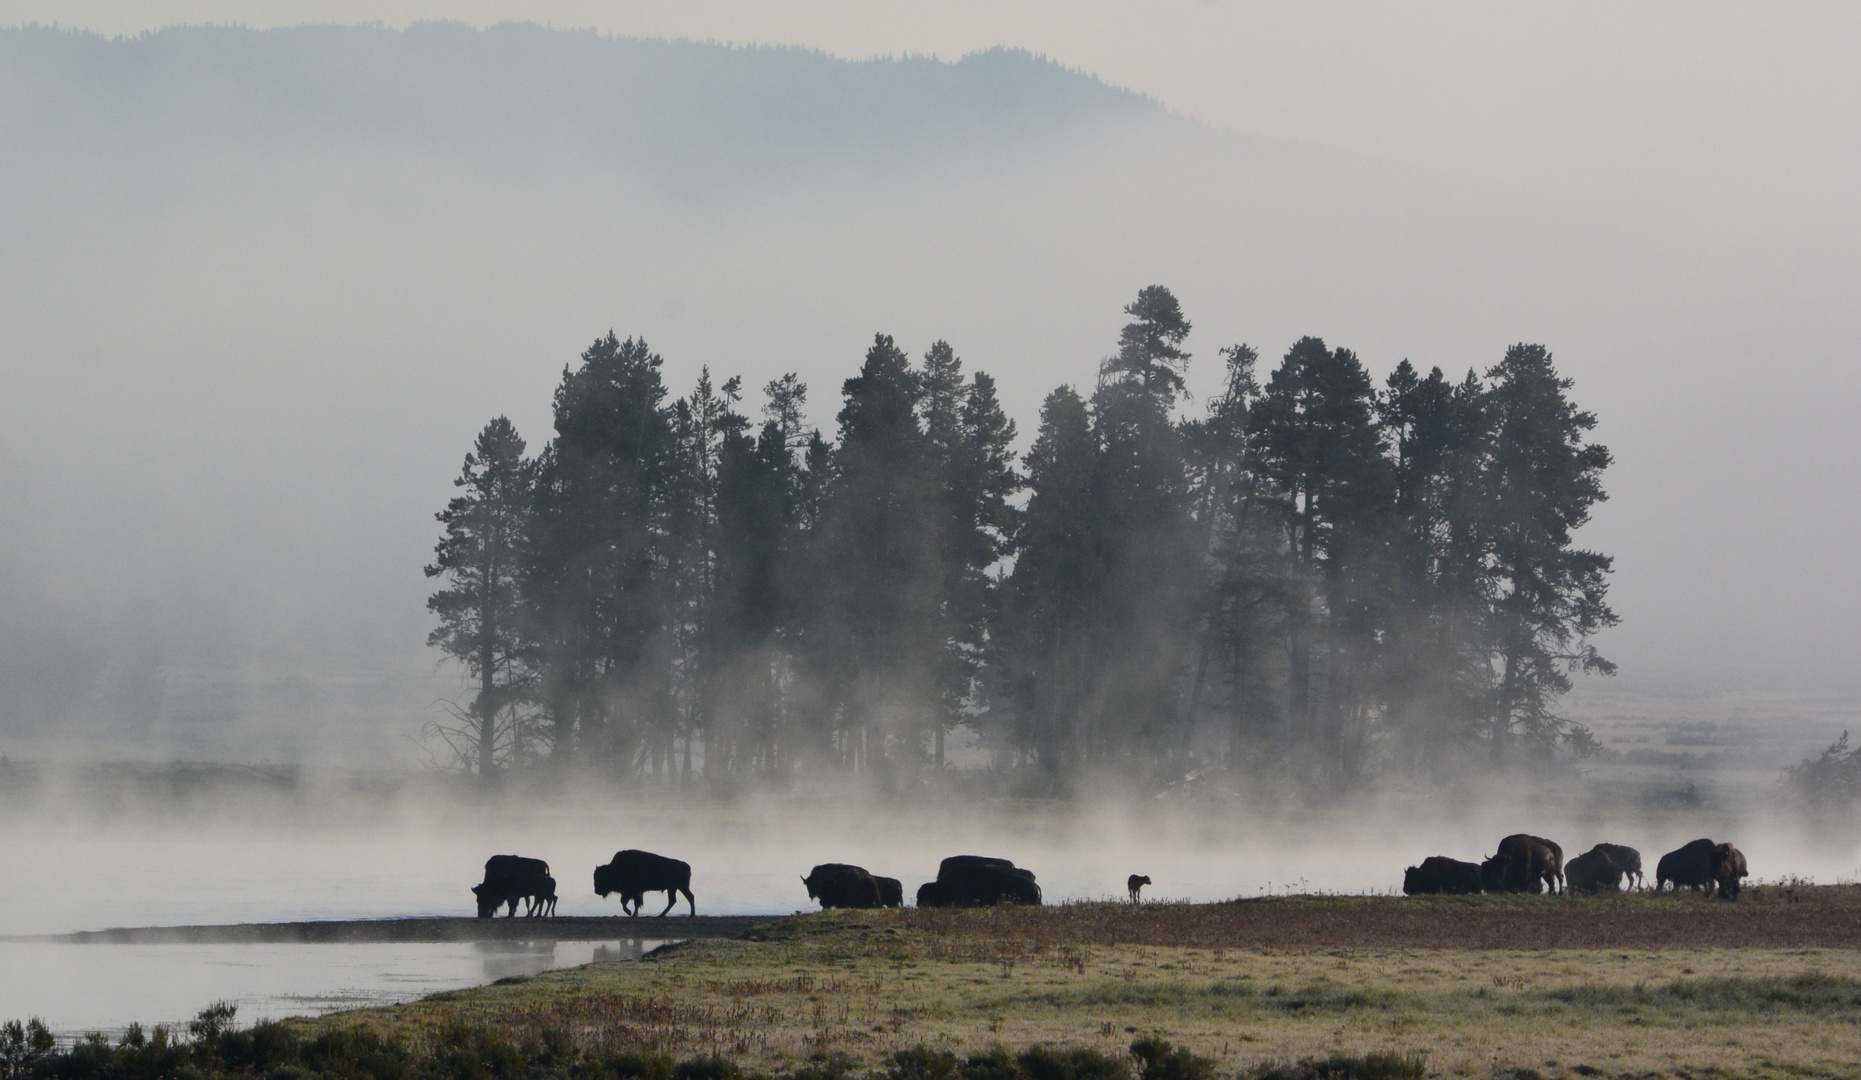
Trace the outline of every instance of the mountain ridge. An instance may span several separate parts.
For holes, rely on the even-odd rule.
[[[397,28],[328,25],[261,31],[235,27],[177,27],[126,38],[39,26],[0,30],[0,139],[26,146],[104,149],[116,153],[289,141],[334,135],[382,138],[394,144],[510,163],[564,155],[599,165],[690,177],[791,168],[807,160],[883,160],[994,141],[1013,148],[1097,123],[1170,116],[1159,102],[1019,49],[996,48],[948,62],[925,57],[844,60],[804,48],[619,37],[517,22],[478,29],[448,21]]]

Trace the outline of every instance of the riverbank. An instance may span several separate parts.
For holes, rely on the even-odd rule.
[[[663,918],[617,916],[483,919],[454,917],[430,917],[118,928],[64,934],[0,937],[0,943],[94,944],[103,945],[199,944],[362,944],[524,941],[532,942],[649,939],[736,938],[771,920],[776,916],[667,916]]]
[[[317,1030],[356,1027],[423,1046],[465,1026],[513,1040],[566,1039],[588,1051],[727,1057],[753,1073],[792,1074],[831,1058],[850,1071],[879,1071],[916,1046],[965,1055],[1046,1044],[1119,1053],[1139,1034],[1158,1033],[1234,1075],[1269,1062],[1373,1053],[1426,1054],[1430,1072],[1446,1075],[1635,1076],[1845,1076],[1861,1068],[1861,887],[1765,886],[1732,905],[1694,896],[1401,898],[1293,897],[1203,905],[1082,904],[1038,909],[842,912],[779,919],[735,939],[691,940],[636,964],[600,964],[304,1022]]]

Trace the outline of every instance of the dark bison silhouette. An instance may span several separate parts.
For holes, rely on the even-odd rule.
[[[1566,867],[1566,879],[1569,890],[1580,894],[1593,895],[1603,891],[1612,892],[1620,891],[1625,872],[1615,861],[1611,854],[1600,845],[1570,860]]]
[[[903,887],[899,879],[874,875],[874,879],[879,887],[882,906],[887,907],[899,908],[903,906]]]
[[[1606,855],[1612,864],[1622,871],[1631,888],[1645,889],[1645,878],[1643,871],[1641,855],[1637,849],[1623,845],[1608,843],[1600,843],[1591,848],[1592,852],[1599,852]]]
[[[917,897],[919,907],[974,906],[990,906],[1005,902],[1038,906],[1042,902],[1040,889],[1031,871],[1016,867],[1010,860],[980,856],[954,856],[941,861],[936,881],[920,886]]]
[[[1502,839],[1496,854],[1479,865],[1482,885],[1485,892],[1538,893],[1542,887],[1557,892],[1564,881],[1562,848],[1550,841],[1525,834],[1514,834]]]
[[[543,860],[513,855],[493,855],[485,864],[483,882],[471,889],[477,900],[477,917],[488,918],[494,915],[498,907],[509,904],[508,916],[514,916],[517,902],[535,895],[541,880],[549,876],[549,865]]]
[[[1748,874],[1745,856],[1729,842],[1715,846],[1714,852],[1714,878],[1718,887],[1717,896],[1721,899],[1736,901],[1741,890],[1741,882]]]
[[[1695,891],[1717,885],[1718,860],[1716,856],[1718,845],[1710,839],[1700,838],[1662,856],[1657,865],[1657,880],[1656,891],[1661,891],[1671,882],[1675,892],[1683,886]]]
[[[596,894],[604,898],[611,893],[619,893],[624,911],[633,916],[638,916],[646,892],[665,891],[668,897],[667,907],[659,914],[664,917],[674,905],[681,892],[690,904],[691,914],[695,918],[695,899],[690,889],[691,870],[688,863],[644,851],[629,849],[617,852],[608,864],[596,867],[594,871],[594,887]]]
[[[1127,887],[1131,901],[1135,904],[1140,902],[1140,892],[1143,887],[1151,884],[1151,879],[1146,875],[1139,875],[1133,874],[1127,878]]]
[[[1405,895],[1444,894],[1478,894],[1483,890],[1480,865],[1443,856],[1425,858],[1419,867],[1413,866],[1406,868],[1403,889]]]
[[[528,897],[529,903],[525,916],[542,916],[554,917],[557,903],[556,881],[552,876],[544,875],[539,878],[531,879],[534,890]]]
[[[801,879],[808,892],[809,898],[818,900],[824,910],[834,908],[869,909],[883,906],[883,893],[878,881],[864,868],[852,864],[817,864],[807,876]]]

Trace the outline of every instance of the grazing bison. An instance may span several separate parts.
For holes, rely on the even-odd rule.
[[[532,895],[537,880],[549,876],[549,865],[543,860],[513,855],[494,855],[485,864],[483,882],[471,889],[477,899],[477,917],[482,918],[492,917],[499,906],[509,905],[508,915],[514,917],[517,902]]]
[[[1606,855],[1612,864],[1622,871],[1631,887],[1637,889],[1645,889],[1645,878],[1643,872],[1641,856],[1637,849],[1623,845],[1604,843],[1599,843],[1592,848],[1592,852],[1600,852]]]
[[[1569,890],[1583,894],[1594,895],[1601,891],[1616,892],[1620,890],[1625,871],[1614,860],[1612,856],[1600,845],[1572,859],[1566,866],[1566,877]]]
[[[1477,864],[1440,856],[1425,858],[1420,866],[1406,868],[1403,890],[1406,895],[1432,894],[1477,894],[1482,891],[1481,867]]]
[[[1500,841],[1498,854],[1509,860],[1503,880],[1503,891],[1537,893],[1541,885],[1552,893],[1560,892],[1565,880],[1563,854],[1560,846],[1549,840],[1527,834],[1513,834]]]
[[[991,906],[1005,901],[1036,906],[1042,904],[1041,892],[1032,872],[1015,866],[1010,860],[975,856],[956,856],[942,860],[936,881],[923,885],[918,892],[919,907],[958,906]]]
[[[624,911],[636,917],[642,907],[644,894],[648,892],[665,891],[668,897],[667,907],[659,914],[664,917],[674,905],[681,892],[691,906],[691,915],[695,918],[695,899],[690,889],[691,870],[688,863],[643,851],[630,849],[617,852],[609,863],[594,869],[594,887],[596,894],[604,898],[611,893],[619,893]]]
[[[1714,852],[1714,878],[1718,887],[1717,896],[1721,899],[1736,901],[1741,890],[1741,880],[1748,875],[1745,856],[1729,842],[1715,846]]]
[[[1711,839],[1701,838],[1690,842],[1680,848],[1663,855],[1657,864],[1657,880],[1656,891],[1662,891],[1670,881],[1675,892],[1683,885],[1695,891],[1703,887],[1713,887],[1717,882],[1717,865],[1715,857],[1718,846]]]
[[[879,887],[882,907],[900,908],[903,906],[903,893],[902,884],[899,879],[874,875],[874,879]]]
[[[1502,854],[1486,857],[1479,865],[1478,871],[1483,891],[1487,893],[1498,893],[1506,891],[1505,880],[1511,864],[1511,859]]]
[[[1127,887],[1131,901],[1135,904],[1140,902],[1140,891],[1142,887],[1151,884],[1151,879],[1145,875],[1138,875],[1132,874],[1127,880]]]
[[[883,893],[876,879],[862,867],[846,864],[818,864],[802,880],[810,899],[818,899],[823,909],[839,908],[860,909],[883,907]]]

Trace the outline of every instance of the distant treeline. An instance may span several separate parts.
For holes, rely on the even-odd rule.
[[[839,769],[895,780],[944,764],[945,734],[962,725],[978,733],[997,767],[1046,792],[1099,768],[1149,782],[1218,764],[1341,786],[1380,768],[1416,771],[1590,749],[1589,734],[1554,711],[1575,670],[1612,671],[1589,639],[1617,619],[1605,602],[1610,558],[1572,546],[1611,461],[1543,346],[1515,345],[1491,369],[1456,380],[1402,362],[1379,389],[1354,353],[1302,338],[1261,384],[1252,347],[1225,347],[1226,384],[1198,418],[1180,419],[1190,323],[1167,288],[1142,289],[1089,397],[1063,385],[1044,400],[1031,450],[1016,460],[1016,432],[987,373],[970,374],[941,340],[916,362],[883,334],[842,389],[834,439],[803,423],[807,389],[792,373],[765,386],[758,423],[743,409],[741,380],[702,374],[691,393],[672,400],[645,341],[599,338],[563,376],[554,398],[555,435],[534,457],[507,418],[489,422],[467,456],[429,575],[441,579],[432,641],[471,670],[477,691],[439,731],[464,764],[486,775],[548,761],[635,775],[729,778]]]

